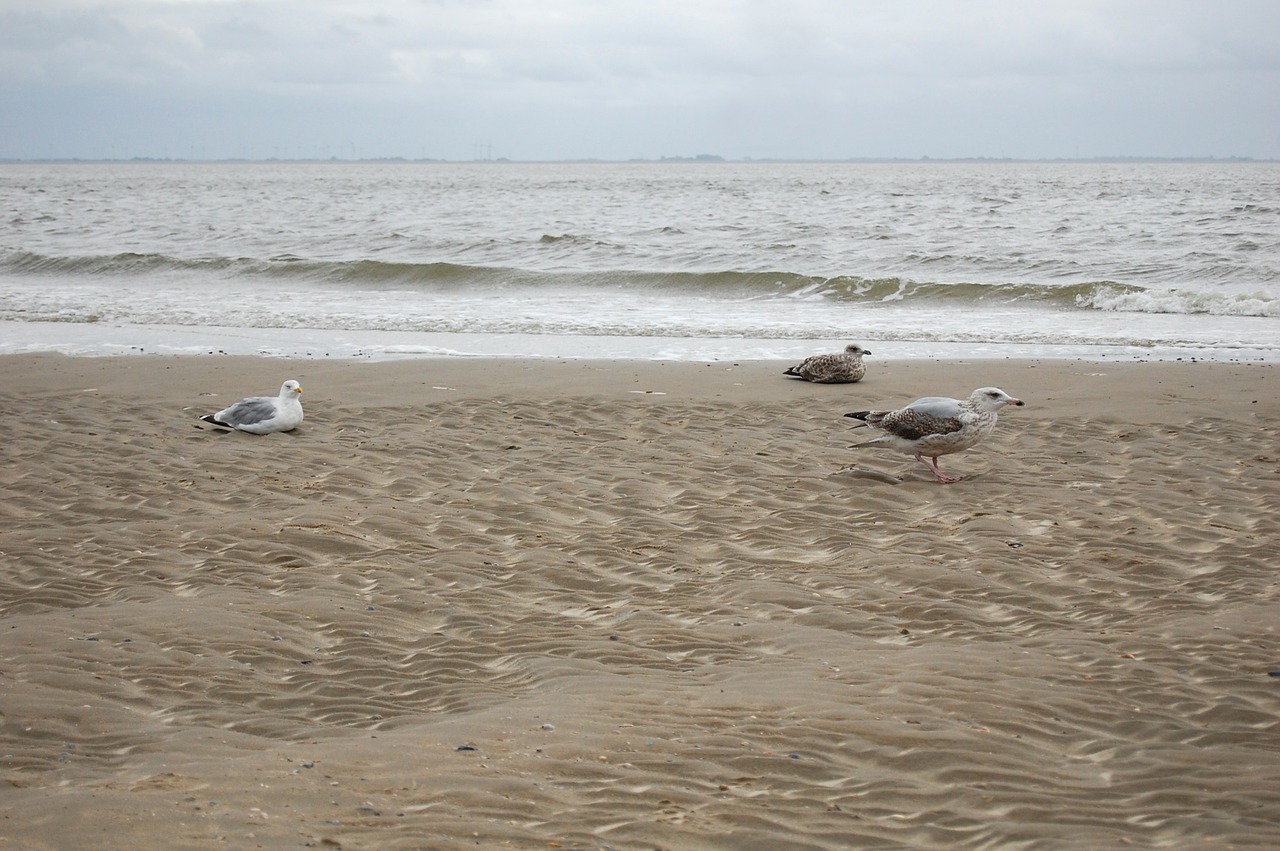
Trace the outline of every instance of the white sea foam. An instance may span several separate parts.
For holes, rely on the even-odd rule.
[[[1077,298],[1079,306],[1117,312],[1195,314],[1207,314],[1215,316],[1280,317],[1280,297],[1259,292],[1229,294],[1169,289],[1165,290],[1152,289],[1135,292],[1102,287],[1088,295]]]

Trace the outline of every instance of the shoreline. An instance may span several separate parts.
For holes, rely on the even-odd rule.
[[[964,396],[977,386],[1000,386],[1045,416],[1123,418],[1152,423],[1167,410],[1204,411],[1226,407],[1234,416],[1280,410],[1275,389],[1280,366],[1268,363],[1226,363],[1200,360],[1123,362],[1048,358],[961,359],[956,361],[868,359],[868,377],[855,384],[820,385],[783,377],[788,361],[668,361],[629,359],[479,357],[406,359],[377,361],[226,355],[211,357],[168,355],[82,357],[45,353],[0,356],[0,379],[11,392],[49,390],[99,394],[132,393],[154,404],[166,400],[169,417],[251,395],[272,395],[286,377],[303,381],[309,423],[324,415],[322,405],[335,400],[343,405],[409,406],[467,398],[543,398],[601,396],[616,400],[644,397],[653,402],[709,399],[734,404],[799,400],[821,404],[830,401],[840,416],[846,403],[890,407],[926,395]],[[1237,400],[1227,389],[1249,396]]]
[[[712,362],[799,360],[810,354],[842,350],[849,340],[829,338],[663,337],[356,330],[270,329],[199,326],[134,325],[107,323],[43,323],[0,321],[1,356],[55,354],[73,357],[227,357],[263,357],[307,360],[376,362],[473,358],[673,361]],[[1217,345],[1192,336],[1178,345],[1123,345],[1118,343],[1062,344],[985,343],[921,340],[859,340],[883,360],[1083,360],[1125,363],[1190,360],[1229,363],[1280,363],[1280,336],[1253,333],[1251,344]]]
[[[1280,370],[1272,363],[870,359],[862,383],[819,386],[781,376],[788,363],[452,358],[368,362],[243,356],[79,356],[0,355],[7,434],[0,490],[0,843],[26,848],[385,847],[813,847],[1273,847],[1280,843],[1277,640],[1274,544],[1280,537]],[[961,483],[942,486],[906,454],[858,448],[843,413],[997,385],[1028,404],[1003,413],[990,441],[941,462]],[[306,420],[296,432],[261,437],[202,428],[197,417],[246,395],[272,394],[285,378],[301,379]]]

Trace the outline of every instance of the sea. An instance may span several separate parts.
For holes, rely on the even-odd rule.
[[[379,360],[440,357],[624,358],[703,361],[793,359],[858,343],[882,358],[1057,358],[1274,362],[1280,359],[1280,162],[1171,162],[687,162],[129,162],[0,163],[0,353],[248,355]]]

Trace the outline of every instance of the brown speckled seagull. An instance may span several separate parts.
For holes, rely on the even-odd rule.
[[[995,387],[978,388],[965,400],[942,397],[923,397],[900,409],[889,411],[860,411],[844,415],[862,421],[862,425],[885,432],[877,438],[857,445],[864,446],[882,444],[911,454],[931,471],[941,483],[954,483],[960,479],[943,474],[938,465],[938,457],[970,448],[992,434],[997,422],[997,412],[1006,405],[1023,406],[1024,402]]]
[[[861,357],[872,353],[856,344],[848,344],[841,353],[824,354],[807,357],[796,366],[788,368],[783,374],[816,383],[853,383],[863,379],[866,369]]]

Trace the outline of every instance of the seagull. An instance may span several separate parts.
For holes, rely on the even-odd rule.
[[[298,381],[291,379],[284,382],[277,397],[262,396],[245,398],[214,414],[202,416],[200,420],[225,428],[259,434],[292,431],[303,421],[304,416],[300,398],[302,389]]]
[[[992,433],[997,422],[997,412],[1006,405],[1023,406],[1023,401],[1012,397],[999,388],[983,387],[973,391],[966,400],[943,397],[923,397],[900,409],[889,411],[859,411],[844,415],[862,421],[856,428],[865,426],[884,431],[882,435],[857,446],[884,444],[911,454],[928,468],[942,484],[953,483],[961,479],[946,475],[939,469],[938,458],[943,455],[955,453],[974,446]]]
[[[816,383],[851,383],[859,381],[864,377],[866,369],[861,356],[873,354],[856,344],[848,344],[842,353],[814,355],[806,358],[797,365],[784,371],[783,375],[799,378]]]

